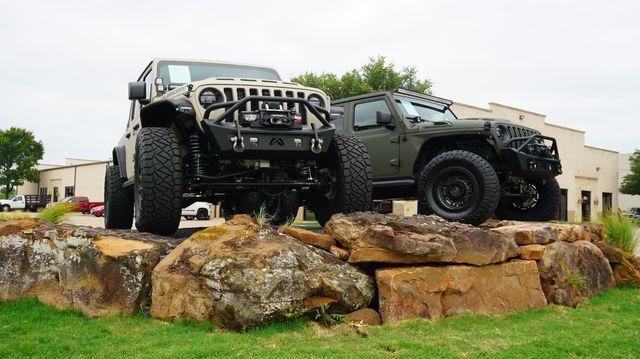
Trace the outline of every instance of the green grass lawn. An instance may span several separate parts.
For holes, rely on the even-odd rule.
[[[610,291],[593,299],[587,304],[575,309],[553,306],[546,309],[518,312],[504,316],[490,317],[474,315],[448,318],[438,321],[416,320],[380,327],[367,327],[360,333],[345,325],[327,329],[301,319],[275,324],[246,333],[232,333],[213,328],[210,324],[201,324],[180,322],[170,323],[142,317],[118,317],[91,319],[71,311],[59,311],[40,304],[35,299],[0,303],[0,357],[90,357],[94,358],[115,357],[202,357],[206,356],[245,357],[363,357],[488,357],[495,358],[532,357],[556,358],[577,357],[640,357],[640,290],[623,288]]]

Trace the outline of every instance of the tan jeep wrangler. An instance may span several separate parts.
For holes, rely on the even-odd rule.
[[[299,205],[310,205],[320,223],[326,222],[333,213],[369,210],[371,203],[371,168],[365,146],[354,137],[338,135],[330,122],[329,97],[322,91],[282,80],[277,72],[269,67],[212,61],[170,59],[160,58],[152,61],[144,70],[136,82],[129,83],[130,112],[125,133],[113,150],[114,166],[108,167],[105,179],[105,227],[110,228],[131,228],[135,211],[136,228],[140,231],[171,235],[178,229],[182,208],[196,201],[220,203],[225,214],[262,212],[273,225],[294,217]]]

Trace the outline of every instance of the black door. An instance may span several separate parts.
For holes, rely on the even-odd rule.
[[[591,219],[591,192],[589,191],[582,191],[582,221],[585,222],[589,222]]]
[[[568,219],[567,203],[568,197],[568,193],[567,189],[560,189],[560,201],[558,215],[557,213],[556,219],[562,221],[567,221]]]
[[[602,203],[603,213],[610,213],[612,209],[612,193],[603,192],[602,195]]]

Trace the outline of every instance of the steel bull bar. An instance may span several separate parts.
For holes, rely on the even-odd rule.
[[[510,168],[515,174],[530,178],[545,179],[552,178],[562,173],[562,168],[556,139],[552,137],[546,136],[539,134],[535,134],[530,136],[512,138],[505,142],[506,148],[502,151]],[[538,139],[551,142],[551,147],[533,142]],[[541,146],[545,148],[549,151],[543,155],[536,153]]]
[[[206,134],[213,145],[217,153],[236,157],[268,159],[313,159],[318,155],[326,153],[336,129],[330,123],[330,114],[326,109],[315,106],[303,98],[267,96],[257,96],[253,95],[234,101],[213,104],[206,108],[203,117],[202,124]],[[241,127],[240,122],[240,112],[234,122],[234,127],[222,124],[225,119],[233,117],[234,113],[244,110],[247,103],[262,101],[285,103],[298,103],[303,106],[321,122],[322,126],[317,128],[313,122],[310,129],[273,128],[259,128]],[[212,112],[220,109],[225,109],[225,111],[213,119],[208,118]]]

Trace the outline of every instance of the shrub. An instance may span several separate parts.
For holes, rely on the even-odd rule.
[[[26,212],[20,211],[15,211],[11,212],[0,212],[0,221],[4,221],[17,220],[33,218],[34,216],[31,214]]]
[[[57,204],[43,210],[39,214],[40,218],[51,222],[54,224],[60,224],[65,220],[69,213],[73,211],[76,205],[77,204],[69,202],[67,203],[63,203]]]
[[[626,251],[630,253],[633,253],[638,243],[637,239],[634,232],[636,226],[632,220],[626,215],[619,213],[615,214],[609,213],[605,213],[600,219],[604,226],[607,236],[606,242]]]

